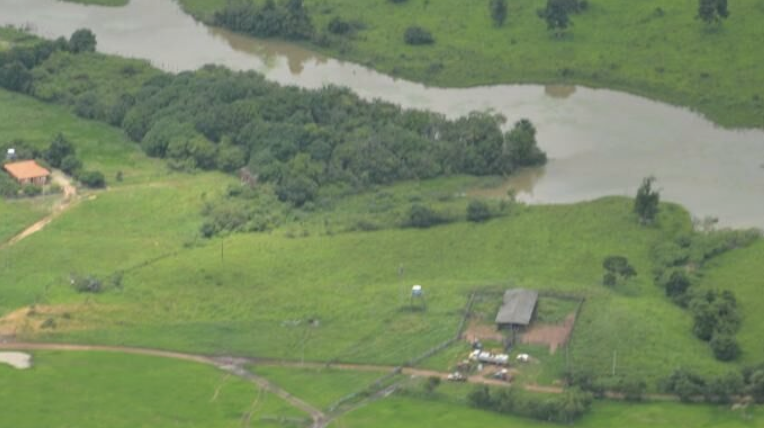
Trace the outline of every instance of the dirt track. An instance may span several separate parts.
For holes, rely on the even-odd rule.
[[[76,203],[77,199],[77,190],[71,182],[70,178],[57,169],[52,172],[52,181],[62,187],[63,195],[62,199],[55,204],[50,214],[29,226],[21,232],[4,243],[0,245],[0,249],[11,246],[33,234],[41,230],[58,216]]]
[[[256,384],[265,391],[275,394],[297,408],[309,414],[313,421],[312,428],[318,428],[325,427],[330,419],[320,410],[294,396],[265,379],[254,374],[244,369],[243,364],[257,360],[226,358],[220,358],[153,349],[112,346],[35,343],[20,343],[8,342],[0,344],[0,350],[22,350],[26,351],[43,350],[70,351],[99,351],[151,356],[174,359],[210,365]]]

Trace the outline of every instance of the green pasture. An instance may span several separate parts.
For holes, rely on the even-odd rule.
[[[260,390],[257,386],[211,367],[189,362],[175,361],[154,357],[94,352],[51,352],[34,352],[32,369],[18,370],[0,363],[0,412],[3,425],[21,428],[64,428],[68,427],[89,428],[111,427],[115,428],[162,427],[238,428],[245,425],[246,415],[251,412],[251,426],[269,427],[301,426],[269,422],[279,418],[304,419],[308,416],[272,394]]]
[[[50,212],[51,205],[57,196],[42,196],[44,197],[26,198],[11,200],[0,199],[0,245],[20,232],[26,227],[43,217]],[[0,170],[0,174],[5,173]]]
[[[666,204],[659,228],[641,228],[634,220],[628,198],[609,198],[573,205],[527,207],[519,213],[480,224],[462,222],[425,230],[395,230],[327,235],[312,231],[307,237],[289,238],[280,233],[237,235],[206,241],[198,240],[198,210],[205,198],[220,190],[229,180],[210,173],[144,186],[131,186],[105,193],[74,208],[42,232],[12,247],[14,266],[3,273],[7,280],[5,311],[31,302],[78,305],[70,320],[58,319],[58,330],[47,331],[37,339],[103,343],[117,343],[211,353],[276,357],[297,360],[401,364],[454,336],[470,291],[480,287],[518,286],[578,293],[588,298],[576,328],[566,364],[609,374],[613,351],[618,350],[618,373],[638,375],[652,382],[680,365],[708,373],[723,371],[726,366],[714,360],[706,344],[691,337],[691,316],[669,302],[650,280],[649,250],[654,243],[690,227],[685,211]],[[67,283],[71,271],[107,277],[118,269],[124,271],[123,288],[98,295],[75,294]],[[610,254],[625,254],[640,273],[635,279],[612,290],[601,286],[601,259]],[[424,284],[427,295],[427,310],[409,307],[408,291],[413,283]],[[559,353],[551,358],[561,366]]]
[[[559,425],[469,408],[461,404],[455,404],[451,402],[404,397],[392,397],[360,408],[343,416],[332,424],[331,428],[431,428],[447,427],[454,428],[468,428],[480,426],[492,426],[506,428],[525,428],[570,426],[578,428],[605,428],[618,427],[641,428],[719,428],[755,427],[761,424],[761,409],[749,410],[750,419],[745,419],[742,413],[733,411],[726,407],[684,405],[675,403],[654,403],[634,405],[625,403],[605,402],[595,402],[592,411],[572,425]]]
[[[75,145],[78,157],[82,159],[86,169],[103,171],[109,186],[116,186],[156,180],[168,174],[162,161],[149,158],[118,129],[96,121],[85,120],[76,116],[65,107],[41,102],[27,96],[0,89],[0,130],[0,142],[3,146],[14,141],[21,140],[41,150],[45,149],[59,132]],[[114,179],[118,170],[123,172],[123,183],[118,182]]]
[[[743,320],[741,328],[737,336],[742,350],[741,360],[745,363],[760,363],[764,357],[764,315],[761,309],[764,304],[764,294],[762,290],[764,286],[764,241],[760,240],[750,247],[730,252],[712,261],[709,267],[707,275],[703,278],[701,285],[707,288],[727,289],[732,290],[735,294],[742,313]]]
[[[696,18],[697,0],[662,1],[658,0],[630,1],[589,0],[589,11],[572,16],[573,25],[564,38],[554,38],[536,13],[546,0],[510,1],[507,22],[502,28],[495,27],[490,18],[487,1],[467,2],[460,0],[411,0],[398,4],[387,1],[363,2],[352,0],[306,0],[306,4],[317,28],[323,30],[333,17],[362,22],[366,28],[355,37],[326,50],[329,54],[351,60],[390,74],[438,86],[469,86],[502,83],[568,83],[622,90],[694,109],[725,126],[764,127],[764,69],[759,42],[764,36],[764,7],[759,0],[744,0],[730,3],[730,17],[720,26],[707,26]],[[225,6],[225,0],[180,0],[185,9],[194,16],[209,20],[213,12]],[[436,41],[435,45],[412,47],[403,43],[404,30],[414,24],[432,31]]]
[[[267,366],[250,366],[250,370],[259,375],[266,378],[273,383],[317,408],[326,409],[348,395],[359,392],[364,390],[385,374],[384,372],[367,372],[325,368],[306,368]]]

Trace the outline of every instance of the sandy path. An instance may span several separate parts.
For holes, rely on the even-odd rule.
[[[31,225],[21,232],[0,246],[0,249],[11,246],[33,234],[41,230],[58,216],[72,206],[76,202],[77,190],[71,182],[71,179],[62,172],[58,170],[53,170],[52,175],[52,181],[60,186],[63,192],[63,197],[54,206],[50,214]]]

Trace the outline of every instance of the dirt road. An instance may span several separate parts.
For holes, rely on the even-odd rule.
[[[357,364],[304,363],[300,362],[270,359],[230,357],[222,356],[218,357],[144,348],[116,346],[63,344],[53,343],[29,343],[0,340],[0,350],[26,351],[45,350],[68,351],[99,351],[151,356],[187,361],[210,365],[253,383],[268,392],[275,394],[295,407],[309,414],[313,422],[311,428],[325,428],[337,415],[327,415],[319,409],[294,396],[287,391],[246,369],[245,365],[257,365],[302,368],[332,368],[342,370],[357,371],[398,372],[406,376],[435,377],[446,380],[449,373],[415,368]],[[558,394],[565,392],[563,387],[526,384],[521,387],[530,392]],[[466,383],[499,386],[509,386],[507,382],[497,379],[485,378],[478,375],[467,377]],[[653,401],[677,401],[676,397],[663,394],[646,394],[644,398]],[[606,396],[612,399],[623,399],[621,394],[609,392]]]
[[[72,206],[77,200],[77,188],[72,184],[71,179],[62,172],[57,170],[53,170],[52,175],[52,181],[62,188],[63,196],[53,207],[51,214],[34,223],[12,238],[4,243],[0,245],[0,249],[11,246],[33,234],[41,230],[58,216]]]
[[[329,419],[322,411],[301,400],[263,378],[248,371],[244,368],[244,364],[256,360],[222,357],[221,358],[153,349],[128,347],[91,345],[56,344],[48,343],[27,343],[5,342],[0,344],[0,350],[20,350],[27,351],[44,350],[67,351],[98,351],[150,356],[180,360],[210,365],[253,383],[264,390],[274,394],[283,399],[293,406],[309,414],[313,421],[312,428],[324,428]]]

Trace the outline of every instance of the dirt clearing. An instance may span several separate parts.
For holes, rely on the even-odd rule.
[[[476,318],[473,318],[469,320],[467,327],[464,331],[463,336],[465,340],[471,343],[475,340],[483,341],[492,340],[490,341],[504,342],[504,335],[498,330],[494,324],[488,324]]]
[[[576,317],[574,313],[567,316],[563,322],[558,324],[544,324],[538,323],[533,325],[523,334],[521,339],[522,343],[530,344],[545,345],[549,346],[550,352],[555,353],[557,348],[567,343],[575,323]]]

